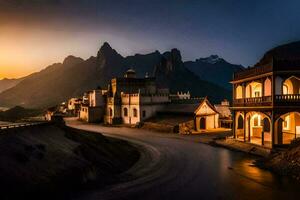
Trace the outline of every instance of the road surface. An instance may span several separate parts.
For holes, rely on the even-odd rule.
[[[123,174],[124,180],[122,183],[97,190],[92,190],[83,192],[78,195],[77,199],[134,199],[152,200],[203,199],[276,199],[299,199],[300,193],[300,185],[295,181],[276,176],[269,172],[258,168],[253,165],[254,158],[245,154],[207,145],[197,142],[192,138],[188,136],[182,136],[171,134],[162,134],[140,129],[134,129],[122,127],[105,127],[98,125],[86,124],[68,119],[67,124],[75,128],[102,133],[107,136],[114,137],[130,141],[140,149],[142,154],[140,161],[131,169],[127,172]]]

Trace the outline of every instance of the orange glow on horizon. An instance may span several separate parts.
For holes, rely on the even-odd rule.
[[[4,24],[0,29],[0,80],[4,78],[20,78],[41,70],[54,63],[63,62],[64,58],[70,55],[79,56],[85,58],[85,55],[81,56],[78,50],[85,49],[73,43],[77,38],[75,34],[71,35],[67,33],[57,30],[53,30],[39,29],[35,27],[30,27],[23,24]]]
[[[14,67],[6,67],[0,66],[0,80],[4,79],[5,78],[10,78],[8,79],[16,78],[20,78],[25,76],[30,75],[30,74],[35,72],[34,70],[26,69],[26,67],[24,68],[18,66]]]

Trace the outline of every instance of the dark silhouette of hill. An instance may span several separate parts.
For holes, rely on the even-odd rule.
[[[286,44],[281,45],[271,49],[272,50],[267,51],[264,55],[256,65],[256,66],[263,65],[270,63],[273,60],[271,59],[284,60],[300,60],[300,41],[295,41],[297,42],[293,42]]]
[[[30,109],[26,109],[22,107],[18,106],[17,106],[5,111],[0,111],[0,121],[12,121],[12,122],[24,119],[24,118],[36,116],[42,113],[42,111],[40,110]]]
[[[192,95],[201,96],[199,97],[208,96],[212,102],[218,102],[226,98],[230,98],[230,90],[228,90],[211,82],[206,81],[202,80],[194,73],[189,70],[185,65],[182,60],[180,52],[178,49],[172,49],[170,52],[166,52],[162,54],[161,60],[159,64],[155,66],[153,75],[157,78],[158,83],[163,87],[169,87],[172,93],[179,91],[190,91]]]

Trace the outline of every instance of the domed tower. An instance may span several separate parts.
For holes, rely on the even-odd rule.
[[[136,72],[131,68],[127,70],[124,76],[126,78],[136,78]]]

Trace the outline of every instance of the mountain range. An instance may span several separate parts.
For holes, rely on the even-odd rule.
[[[13,79],[9,79],[5,78],[1,80],[0,81],[0,93],[8,89],[13,87],[23,80],[25,78]]]
[[[110,78],[122,76],[128,68],[132,68],[137,72],[137,76],[144,77],[146,73],[150,76],[155,76],[159,87],[169,87],[172,93],[179,91],[190,91],[193,96],[208,96],[214,103],[226,98],[230,99],[231,95],[230,88],[226,83],[230,80],[234,71],[243,67],[239,65],[233,65],[218,57],[214,56],[204,59],[198,59],[195,61],[183,62],[180,51],[175,49],[162,53],[157,51],[144,55],[140,54],[124,57],[121,55],[106,42],[99,49],[96,57],[92,56],[86,60],[73,56],[69,56],[64,59],[63,63],[56,63],[49,66],[40,72],[34,73],[24,78],[20,82],[0,93],[0,106],[8,107],[12,107],[17,105],[29,108],[44,108],[52,106],[66,100],[71,97],[80,96],[86,91],[99,87],[106,88]],[[218,78],[215,77],[218,73]]]

